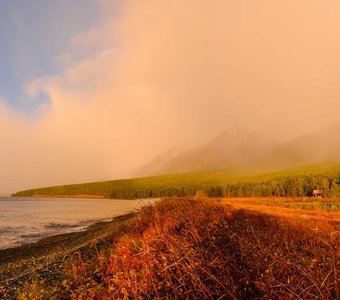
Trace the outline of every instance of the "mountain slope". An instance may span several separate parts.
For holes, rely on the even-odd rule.
[[[317,131],[297,137],[284,143],[277,145],[261,155],[253,164],[268,169],[277,169],[306,164],[328,161],[340,160],[340,121],[337,121]]]
[[[159,155],[147,163],[137,169],[133,172],[133,177],[139,177],[147,175],[158,174],[159,170],[160,170],[165,167],[166,164],[177,157],[182,153],[181,149],[178,147],[174,147],[170,149]]]
[[[240,167],[255,160],[259,155],[275,146],[277,143],[272,139],[263,134],[254,131],[240,134],[231,133],[226,131],[219,136],[200,146],[191,149],[173,158],[166,160],[164,155],[157,157],[139,170],[139,175],[153,175],[199,171],[236,168]]]
[[[171,155],[169,154],[158,157],[139,169],[139,176],[155,175],[199,171],[232,169],[246,171],[252,170],[257,171],[271,171],[295,166],[328,161],[335,161],[340,160],[340,120],[317,131],[308,134],[302,135],[282,143],[278,143],[266,135],[255,131],[244,133],[231,133],[227,131],[219,136],[200,146],[192,148],[176,156],[174,152],[170,151]]]

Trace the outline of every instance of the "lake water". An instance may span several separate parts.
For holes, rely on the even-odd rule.
[[[122,215],[135,210],[143,205],[151,203],[155,200],[148,199],[138,200],[94,199],[56,198],[0,198],[0,249],[15,247],[27,243],[34,242],[44,237],[57,234],[84,230],[87,226],[100,221],[110,221],[114,216]]]

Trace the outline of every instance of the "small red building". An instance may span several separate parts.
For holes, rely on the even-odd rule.
[[[313,197],[320,197],[321,199],[322,195],[322,190],[316,189],[314,190],[313,191]]]

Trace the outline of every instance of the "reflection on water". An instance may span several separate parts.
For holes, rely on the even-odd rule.
[[[0,198],[0,249],[18,246],[22,244],[36,241],[43,237],[56,234],[83,230],[88,226],[99,221],[111,220],[115,216],[125,214],[134,210],[143,205],[151,203],[156,200],[147,199],[139,200],[83,199],[64,198]]]

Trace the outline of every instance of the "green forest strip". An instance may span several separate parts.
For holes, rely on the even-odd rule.
[[[237,174],[226,171],[204,172],[189,173],[148,177],[79,184],[49,187],[16,192],[13,196],[19,197],[68,195],[69,196],[84,195],[117,199],[130,199],[156,197],[176,197],[193,196],[199,194],[211,197],[270,197],[274,196],[281,197],[311,197],[314,189],[321,189],[324,197],[340,197],[340,164],[325,163],[300,167],[281,171],[265,173]]]

